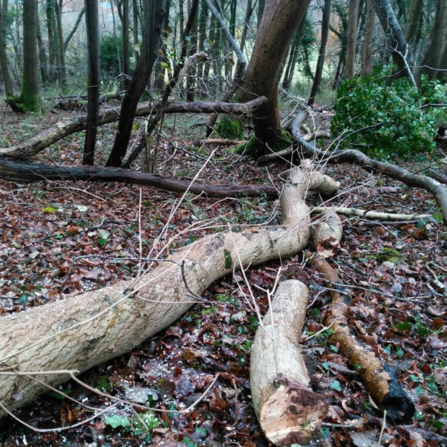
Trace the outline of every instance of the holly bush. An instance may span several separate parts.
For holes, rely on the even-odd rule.
[[[437,82],[433,82],[423,78],[418,91],[414,88],[413,84],[406,78],[395,79],[390,82],[393,67],[386,66],[375,70],[371,76],[365,77],[358,77],[344,82],[338,91],[334,109],[336,113],[331,123],[331,133],[338,138],[337,147],[356,147],[370,156],[381,159],[406,158],[414,154],[433,151],[435,145],[434,139],[437,131],[436,120],[434,109],[421,107],[428,103],[445,103],[445,87]]]

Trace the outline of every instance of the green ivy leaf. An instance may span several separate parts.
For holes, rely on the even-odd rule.
[[[130,420],[127,416],[123,415],[116,414],[114,415],[106,416],[104,417],[104,421],[105,423],[113,428],[122,427],[129,427],[131,424]]]

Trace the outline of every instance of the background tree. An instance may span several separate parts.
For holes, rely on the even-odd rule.
[[[12,96],[13,92],[11,80],[9,73],[8,63],[7,59],[6,48],[6,17],[8,4],[8,0],[3,0],[5,1],[0,1],[0,62],[5,89],[6,96]]]
[[[122,104],[118,129],[112,150],[107,162],[107,166],[119,167],[126,152],[132,130],[132,126],[138,102],[147,85],[156,57],[156,51],[158,47],[161,31],[161,26],[167,5],[166,0],[143,0],[143,35],[140,55],[136,69],[127,89]]]
[[[100,87],[99,66],[99,60],[100,54],[98,4],[97,0],[85,0],[86,14],[86,24],[88,51],[88,99],[87,124],[83,157],[83,165],[93,165],[95,152],[97,129],[97,120],[99,108],[99,91]]]
[[[241,98],[246,101],[258,96],[266,96],[269,101],[257,110],[254,118],[255,134],[258,143],[261,149],[261,153],[268,153],[270,148],[274,148],[281,129],[278,102],[278,88],[279,78],[282,62],[289,47],[292,38],[298,26],[305,17],[309,1],[291,2],[284,0],[269,0],[265,7],[252,54],[240,94]]]
[[[350,0],[349,6],[348,19],[348,26],[346,40],[346,61],[344,73],[344,77],[348,79],[354,77],[355,71],[356,54],[357,42],[358,22],[359,8],[359,0]]]

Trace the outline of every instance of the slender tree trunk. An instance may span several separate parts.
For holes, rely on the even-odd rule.
[[[166,0],[143,0],[143,37],[140,57],[133,77],[128,87],[122,103],[121,112],[117,133],[112,151],[107,162],[107,166],[119,167],[125,155],[131,134],[134,117],[138,102],[147,85],[156,57],[156,50],[158,46],[161,32],[160,26],[163,22],[163,18],[166,11]]]
[[[205,44],[207,37],[207,32],[208,8],[205,0],[201,0],[200,4],[199,19],[198,45],[198,52],[205,52]],[[199,96],[206,96],[206,86],[204,80],[204,73],[205,65],[203,62],[199,62],[197,66],[197,81],[199,88]]]
[[[6,47],[6,18],[8,6],[8,0],[0,2],[0,63],[2,71],[3,80],[5,85],[5,91],[7,98],[13,95],[12,83],[10,78],[7,60]]]
[[[133,10],[133,32],[134,48],[135,60],[138,61],[139,53],[137,49],[139,45],[138,26],[138,7],[137,0],[133,0],[132,2]]]
[[[331,0],[325,0],[323,11],[322,19],[321,34],[321,39],[319,55],[316,69],[314,81],[308,103],[309,107],[313,104],[321,82],[324,64],[325,54],[329,31],[330,18],[331,10]]]
[[[303,31],[305,20],[303,20],[299,26],[296,32],[294,40],[290,50],[289,60],[287,64],[282,86],[286,91],[289,90],[292,85],[296,64],[299,52],[299,48],[301,40],[303,35]]]
[[[36,113],[40,112],[40,100],[39,91],[38,68],[37,33],[38,7],[37,0],[23,0],[23,56],[24,61],[23,68],[23,79],[22,83],[21,94],[17,101],[23,107],[24,111],[31,111]]]
[[[116,30],[116,23],[113,0],[110,0],[110,4],[112,16],[112,27],[114,39],[116,43],[116,48],[117,58],[119,70],[120,73],[123,73],[123,69],[121,61],[121,53]]]
[[[65,89],[66,85],[66,71],[65,60],[64,41],[63,37],[62,16],[62,9],[63,7],[62,0],[55,0],[55,7],[57,30],[57,36],[56,36],[58,44],[57,46],[58,54],[59,67],[58,68],[59,78],[59,82],[62,89]]]
[[[55,82],[58,78],[58,55],[56,35],[56,21],[54,7],[54,0],[47,0],[46,3],[47,30],[48,36],[49,58],[50,64],[50,81]]]
[[[269,148],[274,148],[280,132],[280,120],[278,104],[278,77],[284,57],[289,48],[290,42],[297,28],[305,16],[309,2],[305,0],[300,2],[295,1],[269,0],[264,11],[252,55],[240,94],[242,99],[246,101],[258,96],[264,96],[268,97],[268,102],[255,113],[254,121],[256,138],[259,143],[261,156],[270,151]]]
[[[429,79],[435,79],[437,76],[437,69],[441,68],[442,53],[439,49],[444,48],[446,38],[447,26],[447,0],[438,0],[437,12],[432,30],[430,36],[431,41],[427,48],[422,61],[419,75],[426,74]]]
[[[86,23],[88,50],[88,101],[87,124],[83,158],[83,165],[93,165],[95,152],[97,129],[97,123],[99,107],[99,89],[100,85],[99,72],[99,21],[98,4],[97,0],[85,0],[86,14]]]
[[[365,29],[363,45],[362,50],[362,76],[369,76],[372,72],[372,42],[374,30],[375,19],[375,15],[374,8],[372,4],[372,0],[367,0],[367,9]]]
[[[247,0],[246,14],[245,17],[243,31],[242,31],[240,47],[241,52],[243,52],[245,47],[246,39],[248,31],[250,21],[253,11],[252,0]]]
[[[41,80],[43,84],[46,84],[47,80],[47,66],[46,55],[45,46],[42,39],[40,23],[39,19],[37,19],[37,38],[38,44],[39,60],[40,64]]]
[[[129,0],[122,0],[122,31],[123,53],[123,85],[125,89],[128,84],[128,77],[130,74],[130,63],[129,40]]]
[[[406,76],[413,79],[413,77],[408,65],[406,58],[408,48],[401,28],[389,0],[372,0],[373,2],[374,8],[383,29],[388,40],[389,47],[392,52],[394,62],[397,66],[399,71],[397,75],[400,76]]]
[[[229,30],[234,39],[235,36],[236,30],[236,22],[237,4],[237,0],[231,0],[230,7],[230,17]]]
[[[414,42],[418,32],[418,28],[419,28],[421,24],[420,19],[422,12],[423,4],[423,0],[412,0],[408,14],[408,19],[405,26],[405,39],[410,46],[416,42]]]
[[[347,46],[346,61],[344,73],[344,77],[348,79],[353,78],[355,73],[356,48],[357,42],[358,20],[359,4],[359,0],[350,0],[349,6],[349,10],[347,36]]]
[[[84,6],[79,13],[79,14],[72,29],[64,41],[63,47],[65,52],[67,48],[69,43],[76,32],[81,22],[83,16],[85,12],[85,6]]]
[[[186,87],[187,89],[186,94],[186,98],[188,102],[193,102],[194,100],[195,76],[196,78],[195,67],[193,67],[188,74],[187,78]],[[198,43],[197,34],[198,26],[197,13],[193,24],[192,31],[190,37],[190,42],[191,44],[189,54],[190,57],[194,55],[197,51],[197,47]],[[189,15],[191,6],[189,4],[188,13]]]

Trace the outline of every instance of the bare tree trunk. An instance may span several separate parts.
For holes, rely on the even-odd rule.
[[[50,81],[55,82],[58,78],[58,55],[56,35],[56,21],[54,7],[54,0],[47,0],[46,3],[47,30],[48,36],[49,58],[50,68]]]
[[[431,41],[427,48],[423,59],[421,63],[421,67],[419,75],[426,74],[429,79],[435,79],[437,76],[437,69],[441,68],[442,53],[439,48],[444,48],[447,31],[447,0],[438,0],[438,6],[434,24],[430,36]]]
[[[362,76],[369,76],[372,72],[372,42],[374,30],[375,20],[375,13],[373,5],[371,0],[367,0],[367,6],[366,21],[364,37],[363,45],[362,50]]]
[[[76,32],[81,22],[83,16],[85,12],[85,6],[84,6],[79,13],[79,14],[72,29],[69,33],[64,41],[63,47],[65,52],[67,48],[69,43]]]
[[[254,120],[256,139],[262,155],[268,152],[269,148],[274,148],[280,132],[280,120],[278,104],[278,78],[284,58],[296,29],[305,16],[309,1],[295,2],[280,0],[269,0],[266,5],[251,58],[240,94],[242,100],[246,101],[257,96],[264,96],[268,97],[268,103],[257,111]]]
[[[326,47],[329,31],[330,18],[331,8],[331,0],[325,0],[323,11],[321,30],[321,39],[320,48],[314,81],[308,103],[309,107],[313,104],[320,85],[323,71],[325,55]]]
[[[299,48],[303,33],[304,24],[305,20],[303,20],[296,31],[294,40],[291,46],[288,63],[287,63],[283,81],[282,86],[285,90],[289,90],[292,84],[296,65],[297,60],[299,52]]]
[[[135,58],[136,62],[138,62],[139,52],[137,51],[137,47],[139,46],[138,25],[138,7],[137,0],[133,0],[132,2],[133,10],[133,36],[134,44]]]
[[[152,335],[167,327],[182,315],[213,282],[237,269],[295,255],[305,247],[309,238],[309,212],[302,193],[309,186],[317,191],[330,178],[303,170],[306,187],[289,183],[285,186],[281,200],[284,225],[280,226],[257,228],[238,233],[228,232],[206,237],[190,246],[185,247],[143,276],[137,281],[123,281],[115,285],[5,317],[0,320],[0,360],[2,367],[0,398],[3,407],[12,410],[32,401],[36,396],[46,391],[47,387],[29,378],[33,371],[44,371],[77,370],[76,374],[127,352]],[[39,375],[39,381],[55,386],[68,379],[67,374]],[[17,400],[17,383],[20,387],[21,400]],[[298,168],[292,172],[292,177]]]
[[[258,31],[261,24],[263,13],[265,8],[266,0],[258,0],[258,6],[257,17]]]
[[[397,75],[402,76],[406,76],[413,80],[413,77],[408,65],[406,58],[407,54],[407,45],[401,28],[389,0],[372,0],[375,10],[389,43],[389,46],[392,52],[394,62],[397,66],[399,71]]]
[[[346,65],[345,63],[344,77],[347,79],[353,78],[355,73],[356,49],[357,44],[358,24],[359,0],[350,0],[348,16],[347,42]]]
[[[39,59],[41,76],[41,80],[44,85],[47,81],[47,66],[46,55],[45,46],[42,39],[40,23],[39,17],[37,20],[37,37],[38,47]]]
[[[128,77],[130,74],[130,63],[129,40],[129,0],[122,0],[122,31],[123,53],[123,87],[127,89],[128,81]]]
[[[99,92],[100,88],[99,67],[99,52],[100,48],[99,39],[99,21],[98,4],[97,0],[85,0],[86,12],[86,23],[88,50],[88,104],[87,123],[85,140],[83,158],[83,165],[93,165],[95,152],[99,106]]]
[[[134,117],[138,102],[148,83],[156,57],[156,50],[159,44],[159,40],[161,31],[160,26],[163,22],[163,18],[166,10],[166,0],[143,0],[143,15],[144,19],[143,34],[143,38],[140,57],[134,74],[123,99],[118,129],[112,151],[107,162],[107,166],[119,167],[125,155],[131,134]]]
[[[195,81],[196,74],[195,71],[195,66],[190,72],[187,77],[186,84],[186,99],[189,103],[194,101],[194,89],[196,84]],[[197,53],[197,47],[198,41],[197,36],[198,24],[197,13],[195,19],[193,23],[192,29],[192,33],[190,36],[190,42],[191,44],[189,53],[189,57],[191,57]],[[189,9],[188,14],[192,11]]]
[[[58,57],[59,65],[58,69],[59,77],[59,82],[62,89],[65,89],[66,85],[66,74],[65,57],[64,44],[62,22],[62,11],[63,5],[62,0],[55,0],[55,7],[57,30],[57,38],[58,44],[57,48],[58,50]]]
[[[6,47],[6,17],[8,6],[8,0],[0,2],[0,63],[2,71],[3,80],[5,85],[5,91],[7,98],[13,95],[12,83],[10,78],[7,60]]]
[[[110,0],[111,13],[112,17],[112,25],[113,35],[116,45],[116,51],[118,63],[119,71],[121,74],[123,71],[121,55],[120,47],[117,36],[116,27],[116,22],[114,10],[114,5],[113,0]]]
[[[40,101],[39,90],[38,67],[37,34],[38,7],[37,0],[23,0],[23,56],[24,61],[23,68],[23,79],[22,83],[21,94],[17,101],[22,106],[25,111],[32,111],[36,113],[40,113]]]

